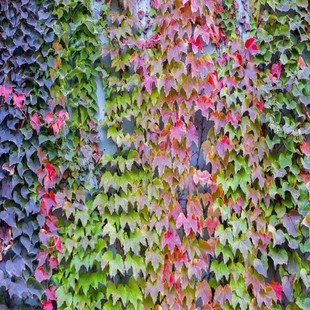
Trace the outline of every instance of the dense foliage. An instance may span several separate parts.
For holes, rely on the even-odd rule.
[[[59,0],[53,1],[26,0],[12,1],[0,0],[0,142],[1,146],[0,233],[0,303],[13,309],[85,309],[310,309],[309,240],[310,218],[309,193],[310,189],[309,96],[309,14],[307,1],[183,0],[123,1]],[[106,145],[112,145],[113,153]]]

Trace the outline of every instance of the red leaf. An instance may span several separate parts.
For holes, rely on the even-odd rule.
[[[24,102],[25,98],[24,94],[20,93],[16,94],[13,94],[13,102],[16,107],[21,109],[24,105],[23,104],[23,100]]]
[[[256,44],[256,39],[254,38],[250,38],[245,41],[245,45],[246,49],[248,49],[249,53],[253,55],[258,53],[259,51],[258,46]]]
[[[215,90],[217,86],[217,79],[216,74],[212,73],[209,73],[207,78],[207,82],[211,85],[212,90]]]
[[[56,269],[58,266],[58,261],[56,257],[51,256],[49,259],[49,265],[51,270]]]
[[[279,302],[280,301],[281,303],[282,295],[282,285],[279,283],[273,280],[271,283],[267,283],[267,286],[270,286],[274,291]]]
[[[36,114],[35,112],[31,118],[31,122],[30,120],[31,127],[35,130],[36,130],[37,133],[39,133],[41,124],[38,113],[36,111]]]
[[[305,141],[304,140],[300,146],[301,151],[305,154],[305,155],[310,156],[310,143],[309,143]]]
[[[195,54],[199,51],[202,51],[203,49],[202,41],[201,40],[199,35],[196,39],[193,37],[191,37],[190,41],[189,39],[189,43],[190,43],[194,54]]]
[[[232,68],[234,69],[240,67],[242,65],[243,61],[242,55],[238,52],[236,52],[231,56],[233,59],[233,66]]]
[[[47,299],[52,301],[56,300],[55,292],[56,290],[56,286],[53,285],[51,286],[45,290],[45,294],[47,298]]]
[[[144,18],[145,14],[146,13],[142,10],[139,10],[137,13],[139,19],[142,20]]]
[[[215,230],[219,224],[219,222],[218,218],[213,218],[209,216],[210,217],[206,218],[203,224],[203,228],[207,228],[208,232],[210,236],[214,234]]]
[[[260,112],[262,112],[264,108],[264,102],[260,100],[255,100],[254,102],[258,108]]]
[[[47,163],[45,166],[47,170],[48,174],[47,175],[50,180],[50,181],[54,183],[56,178],[56,172],[53,165],[51,163]]]
[[[48,299],[45,303],[45,301],[41,301],[41,302],[43,309],[44,310],[53,310],[53,306],[51,301],[49,300]]]
[[[35,271],[35,277],[38,282],[43,282],[41,281],[48,280],[50,277],[50,275],[46,272],[42,266],[38,267],[37,268]]]

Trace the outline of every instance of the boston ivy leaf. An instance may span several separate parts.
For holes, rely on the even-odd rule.
[[[43,290],[43,286],[37,281],[32,277],[29,277],[27,281],[27,286],[29,290],[32,294],[38,296],[36,297],[41,298]]]
[[[171,253],[172,252],[173,252],[175,248],[175,247],[180,248],[181,246],[180,238],[179,237],[176,233],[171,230],[168,230],[164,235],[163,241],[162,242],[162,246],[164,247],[167,245]]]
[[[6,270],[10,275],[20,277],[22,276],[23,270],[25,270],[25,263],[23,258],[21,257],[16,256],[13,260],[8,260],[5,265]]]
[[[212,261],[210,269],[211,272],[212,270],[215,274],[215,277],[218,282],[224,277],[228,280],[229,274],[229,270],[227,265],[222,262],[219,262],[215,260],[216,261]]]
[[[268,265],[264,264],[263,263],[260,259],[255,258],[254,261],[254,267],[256,271],[265,277],[267,277],[267,273]]]
[[[285,214],[283,218],[283,224],[286,229],[291,236],[296,237],[298,236],[298,232],[297,229],[299,225],[300,221],[300,216],[297,211],[293,210],[288,214]]]
[[[256,39],[252,37],[253,38],[248,38],[245,42],[245,48],[249,51],[251,55],[254,55],[258,53],[259,51],[258,47],[256,43]]]
[[[279,301],[281,302],[282,298],[282,285],[279,283],[273,280],[272,282],[268,283],[267,282],[267,286],[270,286],[273,290],[275,293],[278,300]]]
[[[230,287],[228,284],[223,287],[224,286],[218,286],[215,291],[214,297],[214,301],[218,303],[223,309],[226,301],[232,302],[232,292]]]
[[[305,141],[304,140],[300,146],[300,148],[304,155],[305,154],[306,156],[310,156],[310,143],[309,143]]]
[[[127,299],[128,297],[128,301],[130,301],[133,305],[135,309],[138,307],[138,301],[142,301],[143,300],[142,293],[136,281],[132,278],[131,277],[128,283],[128,291],[129,293]]]
[[[37,281],[40,282],[45,281],[43,280],[47,280],[51,277],[50,276],[45,270],[42,266],[38,267],[37,267],[34,274]]]
[[[196,299],[197,299],[201,298],[202,302],[204,305],[208,304],[211,300],[212,296],[212,292],[210,286],[208,282],[204,280],[204,281],[199,282],[197,283],[196,294]]]
[[[287,252],[283,249],[273,248],[273,247],[269,249],[269,255],[272,259],[274,263],[275,268],[279,265],[287,264],[288,260],[288,256]]]

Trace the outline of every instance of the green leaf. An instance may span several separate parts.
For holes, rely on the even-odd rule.
[[[72,303],[72,296],[65,291],[64,287],[60,286],[56,291],[56,295],[57,303],[58,308],[60,308],[64,303],[68,306],[66,307],[70,307]]]
[[[281,249],[270,247],[269,248],[269,255],[273,260],[275,268],[279,265],[287,264],[288,260],[288,255],[285,249]]]
[[[128,297],[128,301],[130,301],[133,305],[136,310],[138,306],[138,301],[143,301],[143,298],[142,293],[136,281],[132,278],[131,277],[128,283],[128,290],[129,292]]]
[[[229,274],[229,270],[226,264],[222,262],[220,262],[216,260],[213,260],[211,264],[210,271],[212,271],[215,273],[215,277],[218,283],[222,278],[223,277],[225,277],[228,282]]]

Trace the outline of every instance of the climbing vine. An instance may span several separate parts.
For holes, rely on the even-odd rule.
[[[47,107],[47,102],[50,98],[49,90],[53,82],[49,77],[47,72],[53,60],[50,51],[54,35],[52,28],[54,20],[50,12],[52,6],[49,2],[31,1],[0,1],[1,12],[0,17],[0,83],[1,147],[0,172],[1,178],[0,193],[0,224],[1,230],[0,245],[0,303],[11,309],[25,309],[25,307],[38,308],[43,291],[43,287],[35,278],[34,272],[37,265],[36,256],[39,250],[39,238],[38,234],[42,224],[42,218],[39,211],[39,203],[36,193],[36,188],[38,184],[37,170],[39,166],[39,159],[37,155],[37,150],[41,142],[35,130],[31,129],[31,116],[41,114]]]
[[[309,289],[310,170],[309,123],[309,13],[306,1],[185,0],[120,1],[58,0],[52,3],[36,0],[4,1],[0,2],[0,125],[1,163],[0,178],[0,302],[9,308],[82,309],[304,309],[310,308]]]

